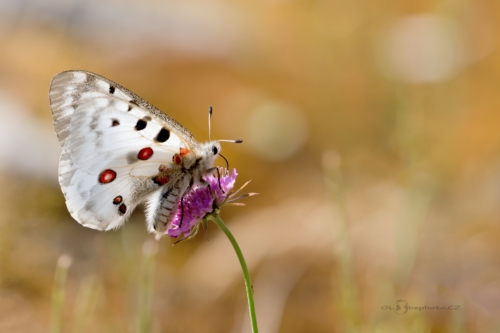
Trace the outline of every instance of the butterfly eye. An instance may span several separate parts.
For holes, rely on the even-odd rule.
[[[216,148],[215,145],[212,149],[214,155],[216,155],[218,152],[217,146]]]

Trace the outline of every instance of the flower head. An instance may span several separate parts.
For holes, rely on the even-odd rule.
[[[192,189],[184,198],[182,203],[179,201],[175,216],[172,221],[171,227],[166,232],[171,238],[178,238],[184,233],[184,237],[180,240],[193,237],[198,230],[199,224],[205,217],[221,207],[225,205],[245,205],[241,203],[235,203],[233,202],[245,197],[257,194],[258,193],[250,193],[234,198],[237,193],[246,186],[249,182],[245,183],[240,189],[233,193],[232,190],[234,186],[237,174],[236,169],[230,175],[229,171],[223,168],[219,168],[220,176],[220,182],[218,176],[210,175],[204,180],[209,183],[209,186],[202,185]]]

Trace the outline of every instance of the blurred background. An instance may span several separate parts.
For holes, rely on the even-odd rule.
[[[193,240],[173,246],[168,236],[157,242],[146,230],[142,206],[119,231],[100,232],[82,227],[69,216],[57,179],[60,148],[54,133],[48,99],[49,80],[63,70],[82,69],[98,73],[130,89],[187,127],[200,142],[208,139],[207,108],[213,105],[212,134],[215,139],[244,139],[241,145],[224,144],[224,154],[239,174],[236,187],[251,179],[246,191],[262,193],[245,201],[247,207],[226,207],[221,216],[240,243],[252,275],[260,332],[498,332],[500,328],[500,71],[500,2],[492,0],[434,1],[282,0],[235,1],[0,0],[0,307],[0,332],[251,332],[242,272],[230,243],[212,223],[208,243],[201,234]],[[405,307],[427,307],[424,311]]]

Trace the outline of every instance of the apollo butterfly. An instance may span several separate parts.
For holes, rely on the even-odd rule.
[[[217,171],[213,164],[222,150],[219,142],[231,140],[221,140],[198,143],[190,132],[180,124],[135,94],[120,85],[94,73],[74,69],[56,75],[51,82],[49,96],[55,130],[62,149],[59,167],[59,181],[66,200],[67,207],[72,217],[84,226],[100,230],[116,229],[124,223],[138,204],[147,200],[146,218],[149,231],[161,237],[169,226],[183,197],[195,186],[209,185],[203,178]]]

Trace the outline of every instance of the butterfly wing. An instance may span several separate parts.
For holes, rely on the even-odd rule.
[[[65,141],[66,146],[61,157],[59,175],[61,187],[66,199],[68,209],[73,217],[82,225],[101,230],[108,230],[121,226],[136,206],[150,194],[162,187],[166,189],[173,187],[183,175],[179,166],[171,161],[185,144],[179,136],[174,133],[169,133],[168,140],[161,142],[156,139],[166,130],[163,125],[150,118],[145,110],[118,99],[107,97],[93,99],[81,105],[73,112],[69,125],[71,130]]]
[[[50,87],[49,96],[50,104],[54,120],[54,125],[61,147],[66,148],[66,140],[70,134],[70,125],[72,117],[78,107],[90,100],[102,97],[114,97],[140,107],[147,112],[150,117],[165,125],[166,128],[180,136],[194,152],[199,152],[199,145],[190,132],[180,124],[137,95],[120,85],[97,74],[80,70],[72,70],[57,74],[52,80]]]
[[[200,147],[190,132],[181,125],[138,96],[116,83],[96,74],[84,71],[68,71],[56,75],[52,80],[49,95],[50,103],[54,119],[54,126],[63,151],[60,161],[59,178],[62,190],[65,196],[68,209],[73,217],[84,226],[100,230],[107,230],[120,227],[136,206],[146,198],[149,198],[147,216],[148,230],[161,236],[175,214],[178,202],[191,181],[192,175],[182,172],[178,164],[178,154],[181,148],[185,148],[196,156],[200,155]]]

